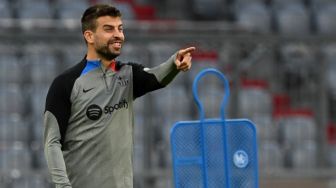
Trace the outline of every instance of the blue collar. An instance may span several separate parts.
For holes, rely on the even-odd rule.
[[[87,61],[86,65],[81,74],[82,75],[83,75],[97,68],[99,68],[101,63],[100,60],[87,60]]]
[[[87,60],[87,63],[90,64],[97,66],[100,66],[101,63],[99,59],[95,60]]]

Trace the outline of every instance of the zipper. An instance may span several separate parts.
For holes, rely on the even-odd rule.
[[[109,92],[110,90],[109,85],[108,87],[107,76],[107,72],[111,69],[113,69],[114,73],[116,70],[116,64],[114,60],[111,65],[110,63],[110,66],[104,70],[104,68],[101,62],[100,67],[100,69],[103,74],[103,78],[105,85],[106,91]],[[112,88],[112,85],[111,86]]]
[[[109,90],[108,84],[106,78],[107,80],[106,75],[107,70],[104,71],[101,65],[100,68],[103,74],[103,78],[105,85],[106,91],[110,91]]]

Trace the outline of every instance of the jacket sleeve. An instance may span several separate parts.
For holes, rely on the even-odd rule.
[[[66,92],[65,87],[62,86],[62,79],[55,79],[49,90],[47,97],[46,104],[46,109],[44,115],[44,151],[50,175],[53,183],[55,184],[56,188],[72,188],[66,171],[66,167],[62,151],[62,143],[64,139],[63,135],[70,115],[70,103],[66,97]]]
[[[179,69],[178,71],[174,62],[176,58],[176,54],[172,55],[167,61],[155,67],[151,68],[146,68],[139,64],[131,64],[133,68],[133,93],[134,99],[143,95],[151,91],[153,91],[164,87],[170,83],[175,77],[179,72]]]

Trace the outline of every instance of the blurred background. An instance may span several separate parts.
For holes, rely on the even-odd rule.
[[[80,18],[84,10],[90,5],[97,3],[111,3],[122,11],[124,21],[126,40],[120,60],[141,63],[149,67],[157,65],[165,60],[177,50],[190,45],[196,46],[197,50],[193,55],[193,67],[191,71],[180,75],[166,89],[154,92],[136,100],[134,164],[136,188],[173,188],[169,137],[170,129],[176,121],[198,119],[197,109],[192,100],[191,87],[195,75],[201,70],[207,67],[214,67],[222,71],[230,81],[231,94],[227,110],[227,118],[249,118],[256,123],[258,135],[260,178],[260,187],[280,187],[331,188],[336,187],[336,106],[336,56],[336,1],[330,0],[135,0],[0,0],[0,188],[52,188],[44,157],[42,141],[43,124],[42,119],[46,94],[50,83],[57,74],[80,61],[84,56],[86,48],[80,29]],[[210,76],[201,81],[199,92],[208,118],[219,116],[219,105],[223,95],[222,83]]]

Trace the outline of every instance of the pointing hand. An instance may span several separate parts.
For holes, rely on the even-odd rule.
[[[192,58],[191,53],[195,51],[197,49],[194,47],[187,47],[189,48],[182,49],[178,51],[175,61],[176,68],[185,72],[186,71],[190,69],[192,64],[191,60]]]

